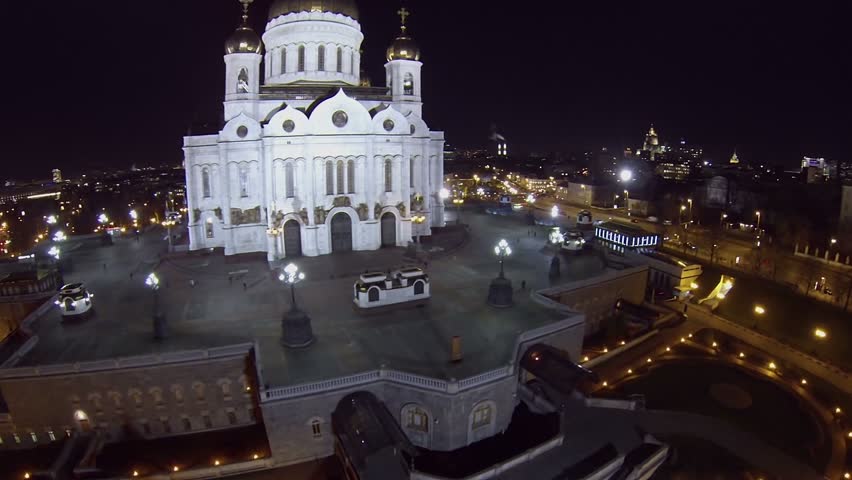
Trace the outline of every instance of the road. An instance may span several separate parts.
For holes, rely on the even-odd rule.
[[[571,229],[580,210],[588,210],[592,212],[594,220],[607,220],[612,219],[631,223],[646,230],[660,234],[665,239],[664,248],[702,263],[713,264],[763,277],[777,283],[795,288],[798,293],[849,311],[852,307],[852,266],[834,263],[830,264],[809,258],[794,255],[787,251],[781,251],[767,244],[758,245],[747,236],[732,232],[723,232],[695,225],[685,229],[676,225],[666,226],[659,222],[651,222],[646,219],[627,215],[624,209],[611,209],[567,204],[546,196],[537,198],[532,205],[534,215],[538,218],[550,218],[552,206],[558,205],[559,216],[555,224]]]

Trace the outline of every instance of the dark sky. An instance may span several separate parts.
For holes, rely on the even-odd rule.
[[[512,151],[574,151],[608,145],[614,148],[638,145],[652,121],[663,139],[673,143],[682,136],[705,147],[713,157],[727,157],[735,146],[745,160],[792,165],[805,153],[852,161],[852,34],[849,1],[767,2],[739,1],[556,1],[408,0],[410,31],[423,50],[423,85],[426,121],[457,147],[483,144],[493,122],[508,137]],[[72,171],[85,167],[176,162],[182,159],[181,138],[190,123],[219,118],[223,93],[223,42],[240,20],[237,0],[87,1],[32,0],[8,5],[2,35],[7,57],[2,83],[3,109],[0,177],[46,176],[54,166]],[[398,29],[397,1],[360,0],[361,22],[365,37],[365,61],[372,79],[383,82],[384,51]],[[255,28],[262,32],[270,0],[257,0],[252,9]]]

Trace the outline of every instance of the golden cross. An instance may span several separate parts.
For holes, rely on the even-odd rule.
[[[403,28],[404,27],[406,22],[406,18],[411,15],[409,11],[404,7],[402,7],[397,13],[401,18]]]

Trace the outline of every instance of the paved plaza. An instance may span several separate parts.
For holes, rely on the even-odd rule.
[[[311,316],[316,343],[307,349],[293,350],[280,347],[281,317],[289,306],[289,294],[262,257],[225,257],[218,253],[202,252],[164,257],[165,247],[161,233],[146,233],[138,243],[133,239],[119,239],[113,247],[79,249],[73,253],[74,272],[66,275],[66,281],[84,281],[95,295],[96,314],[89,319],[62,322],[58,311],[53,310],[38,321],[35,330],[40,342],[19,366],[75,362],[257,342],[264,383],[274,386],[302,383],[384,367],[445,379],[459,379],[512,362],[518,334],[565,318],[530,301],[529,291],[553,285],[547,275],[552,254],[545,249],[546,235],[544,227],[530,227],[517,219],[465,213],[463,220],[470,225],[470,240],[455,250],[432,256],[426,267],[431,279],[432,299],[426,306],[399,309],[375,315],[362,315],[352,308],[353,283],[363,271],[384,271],[411,263],[400,248],[295,259],[308,278],[297,286],[297,305]],[[498,310],[485,304],[488,285],[499,269],[492,247],[502,237],[510,241],[514,253],[505,263],[506,274],[515,284],[515,306]],[[563,258],[562,275],[555,283],[568,282],[596,276],[606,268],[600,258],[592,255]],[[152,338],[152,293],[144,284],[145,276],[155,268],[161,280],[160,301],[168,322],[168,337],[160,342]],[[464,361],[453,363],[449,360],[452,336],[461,336]]]

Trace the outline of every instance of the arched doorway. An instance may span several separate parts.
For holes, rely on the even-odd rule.
[[[381,218],[381,243],[382,247],[391,247],[396,246],[396,218],[394,214],[386,211]]]
[[[352,222],[348,214],[341,212],[336,213],[331,220],[331,230],[332,252],[342,252],[351,251],[353,246],[352,239]]]
[[[284,225],[283,230],[284,238],[285,256],[288,258],[302,256],[302,248],[301,241],[300,224],[294,220],[289,220]]]

